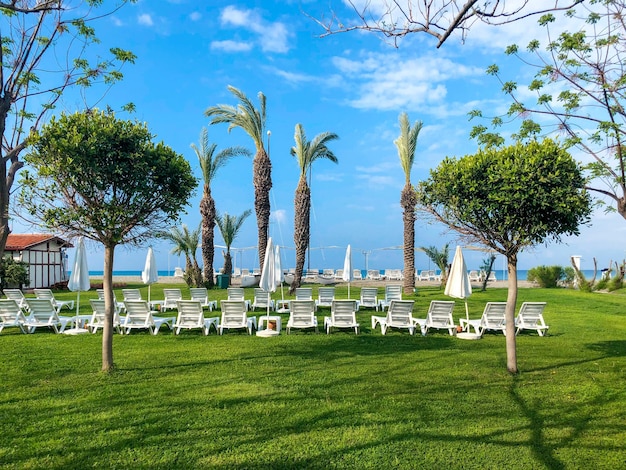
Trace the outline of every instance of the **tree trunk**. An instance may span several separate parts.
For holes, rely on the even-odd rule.
[[[203,276],[208,288],[214,287],[214,272],[213,268],[214,256],[214,236],[215,218],[216,214],[214,201],[211,195],[211,191],[209,186],[205,184],[204,189],[204,195],[200,203],[200,211],[202,219],[202,249],[203,271]]]
[[[228,273],[232,272],[232,259],[230,251],[227,251],[224,255],[224,273]]]
[[[415,285],[415,254],[414,250],[415,244],[415,208],[417,201],[415,191],[411,184],[407,182],[401,193],[401,205],[403,209],[404,235],[404,280],[403,289],[405,294],[409,295],[414,293]]]
[[[517,298],[517,254],[507,256],[508,272],[508,289],[507,302],[505,314],[506,330],[506,343],[507,365],[507,370],[514,375],[518,372],[516,351],[515,320],[515,313]]]
[[[294,211],[295,215],[294,226],[294,240],[296,255],[296,263],[294,279],[289,291],[292,295],[301,284],[307,248],[309,244],[310,230],[310,189],[307,184],[305,176],[301,176],[295,193],[294,202]]]
[[[103,328],[102,351],[102,370],[108,372],[114,368],[113,355],[113,321],[115,309],[112,286],[112,276],[115,246],[105,246],[103,280],[103,288],[105,296],[105,323]]]
[[[271,174],[271,162],[265,150],[262,148],[257,151],[253,164],[253,171],[254,173],[253,180],[255,191],[255,210],[257,219],[258,237],[259,266],[262,272],[269,232],[269,221],[271,208],[270,203],[269,194],[272,187]]]

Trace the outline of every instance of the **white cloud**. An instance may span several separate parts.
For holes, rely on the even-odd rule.
[[[239,41],[227,40],[222,41],[213,41],[210,46],[211,50],[222,50],[226,52],[243,52],[251,50],[253,46],[251,43]]]
[[[271,212],[270,219],[275,222],[276,222],[280,225],[285,224],[287,221],[287,214],[286,210],[282,209],[278,209]]]
[[[347,100],[350,106],[360,109],[390,110],[399,109],[424,112],[458,110],[458,107],[450,107],[449,102],[443,110],[436,107],[445,101],[448,91],[446,82],[477,76],[483,76],[483,69],[454,62],[446,58],[429,56],[408,58],[399,60],[397,54],[370,54],[364,57],[353,59],[342,57],[335,57],[332,61],[336,68],[354,84],[356,96]]]
[[[196,22],[194,21],[199,21],[202,17],[202,16],[199,12],[195,11],[189,15],[190,20]]]
[[[152,18],[151,15],[147,14],[143,14],[139,15],[137,19],[139,24],[145,26],[153,26],[154,23]]]
[[[221,13],[220,18],[222,25],[240,28],[247,30],[255,34],[257,42],[263,51],[268,52],[285,53],[289,51],[289,40],[292,35],[288,30],[285,24],[281,22],[267,22],[256,10],[242,9],[232,5],[224,8]]]

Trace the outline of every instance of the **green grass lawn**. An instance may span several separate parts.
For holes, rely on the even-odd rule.
[[[551,328],[545,338],[527,332],[517,336],[519,375],[507,374],[504,336],[487,333],[481,341],[464,341],[437,330],[425,337],[392,330],[385,337],[370,328],[371,310],[358,312],[362,333],[335,332],[330,335],[299,331],[266,339],[235,332],[203,337],[197,330],[174,336],[167,329],[155,336],[140,332],[114,338],[115,373],[101,374],[101,335],[61,336],[42,330],[28,336],[7,328],[0,335],[0,468],[360,468],[601,469],[626,468],[626,292],[589,294],[563,289],[521,289],[518,301],[548,301],[544,317]],[[476,292],[469,298],[470,317],[479,318],[485,302],[506,300],[505,289]],[[425,288],[415,298],[415,315],[424,316],[431,299],[448,300],[441,289]],[[91,292],[81,294],[82,313],[88,313],[87,298],[96,296]],[[162,298],[160,288],[177,286],[153,285],[152,299]],[[462,301],[457,301],[455,320],[465,313]],[[223,298],[226,291],[211,291],[212,298]],[[58,293],[59,298],[76,298],[76,293]],[[337,297],[346,297],[346,289],[338,289]],[[328,311],[320,310],[320,324]],[[353,283],[352,296],[359,294]]]

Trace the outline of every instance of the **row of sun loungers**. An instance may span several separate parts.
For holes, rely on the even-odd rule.
[[[163,325],[179,334],[182,329],[199,328],[207,336],[212,328],[220,334],[229,329],[243,328],[250,334],[257,329],[256,317],[248,315],[249,308],[266,310],[266,320],[275,306],[270,294],[260,289],[256,289],[253,303],[244,299],[244,290],[239,288],[229,288],[229,299],[220,302],[221,317],[205,317],[204,310],[217,308],[217,302],[208,300],[206,288],[193,291],[190,299],[183,300],[179,289],[163,289],[167,299],[150,303],[141,298],[138,289],[123,289],[124,301],[119,303],[116,298],[113,325],[119,333],[129,333],[134,329],[145,329],[156,336]],[[312,298],[312,288],[299,288],[296,292],[296,299],[287,301],[290,316],[285,329],[289,332],[294,328],[318,330],[316,311],[320,307],[330,307],[330,316],[324,317],[324,329],[328,334],[334,328],[349,328],[359,333],[359,325],[356,320],[356,312],[366,307],[387,312],[385,316],[375,315],[371,317],[372,330],[379,326],[383,335],[391,328],[407,329],[411,335],[418,329],[425,336],[430,329],[445,329],[453,336],[458,331],[452,316],[455,302],[433,300],[424,318],[413,316],[414,300],[402,300],[402,291],[399,285],[386,286],[385,299],[378,299],[377,288],[362,288],[359,300],[334,299],[334,287],[319,287],[317,300]],[[64,305],[53,298],[25,298],[8,289],[4,293],[14,297],[0,300],[0,332],[7,326],[19,327],[24,333],[31,333],[40,327],[52,328],[56,333],[62,333],[70,324],[86,323],[93,334],[105,324],[104,299],[90,299],[93,315],[63,316],[58,313]],[[488,302],[480,319],[460,319],[460,327],[465,333],[474,330],[474,334],[480,337],[487,331],[506,332],[505,314],[506,302]],[[544,302],[525,302],[521,306],[515,320],[516,334],[522,330],[534,330],[542,337],[548,328],[543,318]],[[177,316],[165,317],[160,314],[169,309],[177,309]],[[103,297],[103,290],[98,290],[99,297]],[[162,311],[155,310],[158,305]]]

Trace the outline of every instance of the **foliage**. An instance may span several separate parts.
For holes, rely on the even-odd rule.
[[[424,247],[420,247],[420,248],[436,266],[440,269],[441,273],[441,283],[445,285],[449,271],[449,243],[447,243],[439,250],[436,246]]]
[[[295,292],[296,288],[300,287],[305,259],[306,252],[310,244],[310,213],[311,199],[310,188],[307,182],[307,174],[310,174],[311,168],[314,162],[320,159],[326,159],[334,163],[338,163],[338,159],[332,150],[328,148],[328,143],[339,138],[337,134],[329,132],[319,134],[309,141],[302,125],[298,123],[295,127],[294,137],[295,145],[290,151],[291,155],[296,158],[300,172],[300,176],[294,199],[294,242],[296,250],[296,263],[294,279],[290,287],[290,292]]]
[[[35,172],[24,171],[20,184],[19,204],[32,216],[36,217],[49,229],[60,230],[71,235],[81,235],[110,247],[120,244],[140,244],[153,237],[158,228],[179,217],[179,213],[193,193],[197,184],[187,160],[162,143],[154,144],[150,132],[145,124],[117,119],[113,113],[95,110],[53,117],[43,128],[26,160]]]
[[[104,245],[104,283],[107,324],[104,329],[102,353],[104,370],[113,369],[112,338],[113,297],[111,288],[115,246],[122,244],[140,244],[155,236],[161,227],[176,219],[195,189],[197,182],[186,159],[162,143],[153,144],[151,134],[145,124],[115,119],[114,114],[95,110],[53,117],[42,129],[26,160],[33,170],[23,172],[18,200],[26,213],[49,229],[93,240]]]
[[[10,229],[8,224],[13,187],[17,173],[25,165],[19,156],[31,143],[31,139],[66,92],[74,88],[103,90],[97,84],[108,88],[123,78],[121,67],[136,60],[131,52],[117,48],[110,48],[107,55],[97,51],[99,40],[93,27],[94,21],[115,13],[123,6],[136,0],[120,0],[112,6],[107,2],[106,11],[101,0],[64,0],[54,1],[22,0],[0,3],[0,15],[2,19],[0,91],[0,136],[2,140],[2,167],[0,171],[0,258],[2,255]]]
[[[236,107],[229,105],[217,105],[208,108],[204,114],[211,119],[211,124],[228,123],[228,133],[234,128],[240,128],[252,138],[256,149],[253,165],[253,183],[255,191],[255,198],[254,203],[257,221],[259,265],[262,269],[264,262],[269,230],[269,221],[271,209],[269,195],[272,186],[271,171],[271,162],[269,156],[269,141],[270,131],[267,131],[268,141],[268,152],[266,153],[263,141],[266,125],[266,97],[262,92],[258,92],[259,107],[257,108],[243,92],[232,86],[228,86],[228,90],[238,99],[239,103]]]
[[[487,73],[496,77],[502,86],[502,90],[512,101],[506,116],[491,117],[492,130],[481,124],[474,127],[472,134],[482,146],[499,145],[504,141],[498,130],[515,118],[521,119],[516,137],[520,139],[532,139],[539,135],[554,133],[565,136],[564,145],[585,154],[585,160],[590,161],[586,168],[590,177],[588,188],[599,197],[597,203],[605,206],[607,210],[615,210],[626,219],[626,116],[623,97],[626,90],[626,60],[623,41],[626,26],[623,19],[626,14],[626,1],[590,1],[582,4],[577,9],[569,11],[568,16],[579,20],[585,29],[561,32],[557,37],[550,29],[563,29],[553,14],[543,16],[539,23],[546,31],[544,44],[537,39],[530,41],[525,50],[517,45],[510,45],[506,51],[536,72],[531,82],[526,86],[504,79],[504,72],[496,65],[489,66]],[[483,117],[481,110],[470,112],[471,117]],[[608,197],[612,204],[605,205]],[[511,132],[507,127],[503,132]]]
[[[175,255],[184,254],[186,262],[185,272],[183,277],[187,285],[191,287],[203,287],[204,285],[202,272],[198,264],[196,254],[198,247],[200,235],[202,228],[202,224],[194,230],[190,231],[186,224],[182,224],[181,228],[176,227],[172,227],[169,232],[162,232],[158,234],[159,237],[168,240],[174,244],[171,253]]]
[[[29,263],[13,259],[11,255],[5,255],[0,262],[0,290],[3,290],[8,287],[15,286],[21,288],[30,284],[29,267]]]
[[[203,194],[200,204],[200,212],[202,219],[201,227],[203,268],[203,277],[208,288],[213,287],[214,281],[213,269],[214,253],[214,234],[216,210],[214,201],[211,192],[211,184],[215,177],[219,169],[226,165],[227,162],[236,156],[242,155],[249,156],[250,154],[249,150],[242,147],[230,147],[217,152],[217,144],[209,142],[207,129],[203,128],[200,135],[200,142],[199,147],[192,143],[191,146],[198,158],[202,174],[203,184]]]
[[[371,31],[390,39],[394,46],[398,46],[400,39],[415,33],[423,33],[436,39],[438,48],[455,32],[464,40],[473,24],[478,21],[493,25],[503,25],[531,16],[542,15],[546,12],[568,10],[584,0],[557,0],[550,6],[542,5],[537,9],[529,2],[500,1],[458,0],[435,2],[428,0],[396,0],[379,2],[347,2],[352,9],[356,18],[341,18],[333,11],[329,17],[314,20],[325,30],[322,36],[351,31]]]
[[[527,279],[528,281],[537,283],[539,287],[546,288],[554,288],[559,286],[561,280],[565,280],[566,276],[565,269],[561,266],[553,265],[555,266],[548,266],[542,265],[530,269],[527,274]]]
[[[586,294],[571,289],[520,289],[520,301],[546,301],[547,336],[542,338],[533,333],[519,333],[520,375],[511,377],[502,370],[501,334],[486,333],[481,341],[463,341],[438,331],[423,337],[393,330],[384,336],[370,328],[372,311],[357,311],[362,333],[283,333],[270,342],[241,332],[204,336],[197,330],[174,335],[166,329],[155,336],[140,332],[118,336],[117,371],[107,375],[97,372],[100,335],[84,335],[70,338],[40,330],[31,336],[6,328],[1,334],[4,360],[0,362],[0,436],[0,459],[2,468],[333,468],[338,469],[373,468],[527,469],[622,468],[623,460],[625,394],[622,375],[626,365],[626,293]],[[471,318],[478,318],[487,301],[500,301],[507,291],[495,288],[472,294],[468,301]],[[424,287],[415,298],[414,316],[423,317],[431,300],[443,300],[441,289]],[[152,284],[152,297],[163,299],[161,289],[181,284]],[[226,290],[210,291],[211,299],[225,299]],[[75,293],[54,292],[61,300],[75,298]],[[339,298],[347,298],[346,285],[336,287]],[[96,298],[96,292],[81,293],[81,299]],[[328,308],[317,311],[320,326]],[[464,309],[455,309],[455,321],[465,314]],[[80,313],[90,313],[86,299]],[[424,412],[414,412],[417,399]],[[135,284],[145,294],[148,286]],[[281,314],[283,328],[289,315]],[[190,296],[183,284],[183,298]]]
[[[430,177],[419,184],[417,192],[418,210],[455,231],[470,244],[482,245],[506,256],[510,275],[506,314],[507,330],[507,366],[510,372],[517,372],[514,327],[514,307],[517,297],[517,256],[521,250],[542,243],[560,240],[562,235],[578,235],[580,224],[588,222],[591,209],[589,196],[584,190],[584,179],[578,165],[568,153],[552,140],[547,139],[541,142],[533,141],[525,145],[519,142],[506,148],[488,148],[461,158],[446,158],[430,173]]]
[[[226,251],[224,254],[224,263],[223,274],[230,276],[232,272],[232,259],[230,249],[240,230],[248,216],[251,214],[251,210],[247,210],[238,216],[233,216],[226,213],[220,216],[219,211],[216,215],[216,221],[223,239],[226,246]]]

